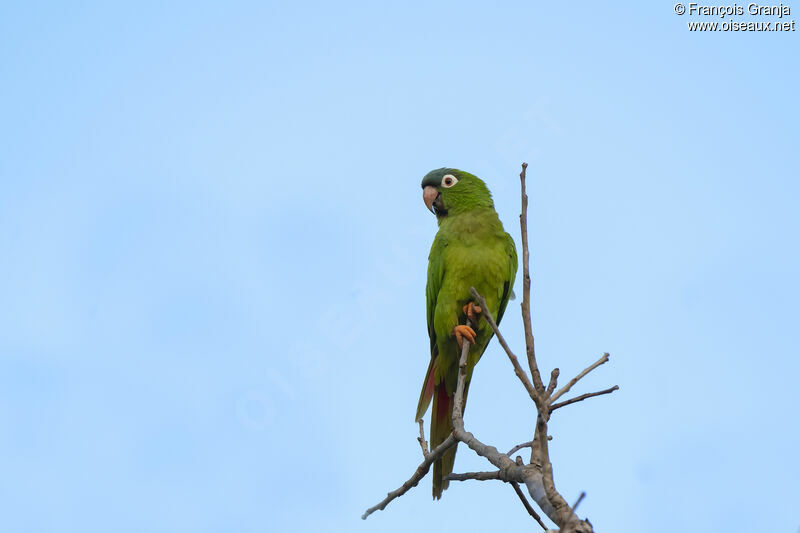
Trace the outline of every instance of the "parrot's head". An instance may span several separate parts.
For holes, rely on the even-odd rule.
[[[441,221],[444,217],[457,214],[481,207],[494,208],[490,193],[485,183],[478,177],[460,170],[451,168],[441,168],[428,173],[422,180],[423,198],[426,207]]]

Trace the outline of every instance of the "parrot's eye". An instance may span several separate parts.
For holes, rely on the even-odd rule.
[[[442,180],[441,185],[446,188],[449,188],[456,184],[459,180],[454,176],[449,174],[444,176]]]

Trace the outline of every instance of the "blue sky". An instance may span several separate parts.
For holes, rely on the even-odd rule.
[[[425,271],[436,220],[423,207],[419,183],[426,171],[443,166],[461,167],[486,179],[507,229],[519,241],[518,164],[528,161],[536,347],[544,371],[559,365],[565,380],[608,350],[613,358],[577,387],[576,394],[619,384],[618,393],[557,412],[551,425],[556,484],[570,501],[587,491],[581,510],[600,531],[797,531],[800,433],[797,415],[799,266],[798,33],[690,33],[683,18],[667,3],[477,3],[158,3],[130,4],[41,2],[0,7],[0,440],[0,514],[5,531],[339,531],[388,532],[458,527],[465,531],[535,527],[508,486],[497,483],[453,484],[440,502],[431,503],[429,480],[364,523],[359,515],[410,476],[420,459],[413,414],[429,356],[424,313]],[[503,450],[531,438],[534,411],[498,346],[492,344],[475,372],[466,419],[468,430]],[[502,327],[513,348],[523,351],[518,301],[511,304]],[[485,469],[487,465],[461,448],[455,470]]]

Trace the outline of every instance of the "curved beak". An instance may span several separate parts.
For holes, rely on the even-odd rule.
[[[440,193],[436,187],[430,185],[423,188],[423,199],[426,206],[432,213],[436,214],[433,208],[433,205]]]

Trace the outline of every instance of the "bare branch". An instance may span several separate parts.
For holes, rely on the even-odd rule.
[[[586,494],[585,492],[581,492],[581,493],[571,509],[573,513],[574,513],[578,506],[582,501],[585,498]]]
[[[525,484],[529,494],[536,502],[540,508],[554,523],[558,523],[559,518],[553,506],[547,498],[543,482],[543,477],[541,467],[533,464],[530,464],[525,467]]]
[[[466,367],[470,344],[466,338],[463,342],[459,365],[457,385],[454,397],[454,404],[452,416],[454,429],[452,434],[459,441],[464,443],[479,455],[485,458],[496,467],[507,472],[516,469],[521,469],[507,456],[499,452],[495,447],[486,445],[480,441],[471,433],[464,429],[463,414],[463,405],[466,376]],[[512,477],[507,475],[506,479],[517,479],[517,477]],[[466,325],[471,325],[469,318]],[[484,304],[484,313],[486,309]]]
[[[554,509],[557,516],[555,522],[561,526],[569,522],[572,515],[568,504],[555,488],[553,477],[553,469],[549,454],[547,434],[547,422],[540,412],[537,418],[536,435],[536,439],[539,445],[539,456],[542,466],[542,481],[547,499]]]
[[[613,392],[619,389],[619,386],[615,385],[615,386],[596,392],[583,394],[574,398],[564,401],[553,404],[549,407],[550,412],[565,406],[593,397],[608,394]]]
[[[527,441],[529,442],[522,443],[515,446],[508,452],[505,454],[509,456],[509,457],[514,453],[524,448],[532,446],[533,442],[534,441]]]
[[[459,363],[457,386],[454,396],[454,404],[452,414],[452,418],[453,424],[456,429],[464,427],[463,418],[464,393],[466,378],[466,368],[468,356],[471,345],[469,339],[463,338]],[[472,327],[472,321],[467,317],[466,325]]]
[[[438,446],[432,451],[428,455],[422,463],[418,467],[412,476],[397,489],[387,494],[387,497],[378,504],[366,510],[361,519],[365,519],[374,512],[378,510],[383,510],[391,501],[407,492],[413,487],[417,485],[422,478],[426,475],[434,461],[441,457],[445,451],[458,443],[455,436],[451,434]]]
[[[593,532],[593,528],[588,520],[582,522],[575,513],[576,509],[586,496],[586,492],[581,492],[578,498],[571,508],[571,517],[567,523],[562,525],[560,531],[564,533],[580,533],[584,532],[591,533]]]
[[[551,372],[550,380],[545,393],[545,396],[548,397],[551,395],[557,385],[557,378],[559,377],[560,371],[558,368],[554,368]]]
[[[525,508],[528,512],[538,523],[546,532],[548,529],[544,523],[541,518],[531,506],[523,493],[516,482],[510,482],[513,488],[523,504]]]
[[[449,480],[454,481],[461,481],[474,480],[479,481],[498,480],[502,480],[500,471],[492,471],[490,472],[479,472],[457,473],[451,473],[448,477]]]
[[[466,368],[470,342],[464,339],[459,364],[458,379],[455,393],[452,417],[454,429],[453,434],[457,440],[463,442],[480,456],[484,457],[497,468],[504,471],[521,470],[508,456],[500,453],[495,447],[484,444],[471,433],[464,429],[463,416],[463,401],[466,376]],[[487,318],[490,317],[487,306],[476,290],[473,295],[483,302],[482,308]],[[507,474],[506,479],[511,480],[518,478]],[[467,319],[467,326],[472,323]]]
[[[425,440],[424,431],[424,423],[423,419],[418,420],[419,428],[419,436],[417,439],[420,444],[424,458],[426,458],[429,454],[427,441]]]
[[[454,431],[438,446],[427,455],[410,479],[397,489],[387,494],[387,497],[378,504],[370,508],[361,517],[365,519],[376,510],[383,510],[394,499],[404,494],[419,483],[429,470],[432,463],[443,455],[446,450],[461,441],[500,469],[508,471],[515,468],[523,470],[506,456],[498,452],[496,448],[484,444],[464,429],[463,416],[464,393],[466,378],[466,366],[471,343],[464,338],[460,357],[457,386],[454,396],[454,403],[452,416]],[[521,472],[509,478],[522,480]],[[465,324],[471,325],[470,319]]]
[[[488,307],[484,298],[478,293],[474,287],[470,287],[470,293],[478,302],[482,310],[484,317],[492,328],[499,342],[506,352],[517,376],[523,384],[526,390],[537,406],[542,404],[540,396],[534,388],[525,372],[520,365],[517,358],[513,353],[501,333]]]
[[[502,471],[493,471],[489,472],[452,473],[447,477],[451,481],[462,481],[473,480],[482,481],[497,480],[504,481]],[[520,489],[518,483],[514,481],[510,481],[511,484],[527,511],[546,531],[547,528],[541,518],[531,506],[527,499]]]
[[[493,465],[499,469],[503,470],[507,480],[518,480],[523,481],[520,471],[523,467],[520,467],[506,455],[499,452],[494,446],[486,445],[476,438],[472,433],[465,430],[462,423],[461,427],[454,428],[454,434],[458,441],[464,442],[467,446],[480,456],[485,458]]]
[[[535,357],[534,338],[532,328],[530,305],[530,293],[531,281],[529,267],[529,252],[527,226],[527,216],[528,198],[526,192],[526,175],[527,163],[523,163],[520,175],[522,204],[520,219],[521,234],[523,250],[523,299],[521,304],[526,344],[526,351],[535,389],[539,393],[543,394],[545,389],[543,385]]]
[[[554,402],[564,394],[570,390],[576,383],[590,372],[599,366],[605,363],[609,360],[609,353],[604,353],[602,357],[597,361],[585,369],[563,387],[556,392],[549,400],[550,403]]]

